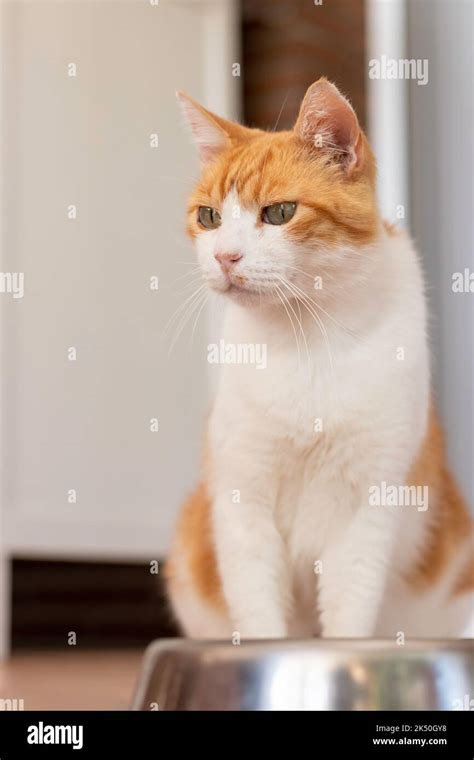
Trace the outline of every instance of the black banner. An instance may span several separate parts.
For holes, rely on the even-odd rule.
[[[315,757],[330,757],[331,753],[361,753],[362,757],[380,757],[453,758],[470,760],[474,757],[473,716],[469,711],[451,712],[243,712],[238,713],[222,712],[23,712],[0,712],[0,760],[22,760],[26,757],[71,758],[148,757],[159,758],[162,752],[178,754],[184,750],[220,757],[240,751],[254,753],[256,746],[267,752],[274,749],[282,751],[289,744],[293,751],[303,751]]]

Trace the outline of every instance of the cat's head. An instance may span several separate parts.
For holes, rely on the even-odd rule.
[[[282,292],[291,300],[300,291],[314,296],[316,287],[320,303],[362,275],[367,254],[378,233],[379,220],[375,196],[375,160],[352,107],[333,84],[322,78],[308,89],[292,131],[269,132],[247,128],[214,115],[188,96],[178,92],[178,97],[197,144],[202,164],[202,175],[189,201],[187,231],[194,241],[203,275],[211,288],[245,304],[281,300]]]

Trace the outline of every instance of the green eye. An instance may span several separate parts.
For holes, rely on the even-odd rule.
[[[218,211],[214,208],[205,206],[201,206],[198,210],[198,220],[201,225],[207,229],[214,229],[220,226],[221,222],[221,217]]]
[[[291,220],[295,213],[297,204],[293,202],[283,202],[281,203],[276,203],[266,207],[263,209],[262,218],[265,223],[276,225],[281,225],[286,223]]]

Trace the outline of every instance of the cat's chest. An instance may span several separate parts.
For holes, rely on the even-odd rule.
[[[239,366],[227,371],[223,389],[229,399],[238,400],[249,410],[254,410],[255,418],[260,423],[264,422],[269,435],[294,437],[301,445],[311,447],[319,435],[353,414],[355,409],[368,405],[364,390],[364,375],[359,373],[358,367],[342,358],[333,355],[331,362],[322,354],[310,357],[273,352],[269,346],[266,367],[261,369],[250,366]],[[353,397],[355,384],[358,388],[357,397]]]
[[[348,474],[347,462],[350,457],[350,445],[340,433],[322,431],[313,434],[311,440],[304,444],[286,442],[279,450],[279,465],[275,474],[278,480],[277,496],[274,508],[275,519],[278,529],[289,549],[294,548],[296,554],[309,542],[312,553],[318,543],[322,546],[329,537],[336,538],[341,526],[347,525],[357,506],[358,493],[353,480]],[[352,475],[356,477],[356,472],[351,470]]]

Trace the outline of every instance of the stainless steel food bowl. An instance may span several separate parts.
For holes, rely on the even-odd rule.
[[[147,649],[132,709],[137,710],[440,710],[465,709],[474,694],[474,652],[472,640],[448,641],[413,641],[402,646],[387,640],[279,640],[247,642],[237,646],[224,642],[202,642],[176,639],[153,642]]]

